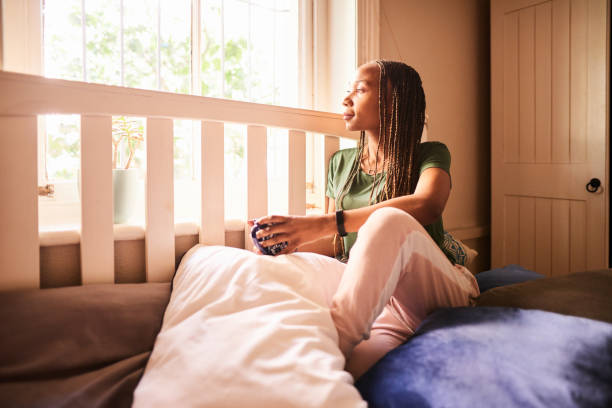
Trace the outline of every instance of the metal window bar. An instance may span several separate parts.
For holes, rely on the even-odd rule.
[[[191,3],[191,80],[191,94],[201,96],[201,79],[200,75],[201,69],[201,45],[202,13],[204,0],[192,0]],[[194,181],[198,178],[198,174],[201,174],[201,170],[195,157],[196,152],[201,150],[199,145],[200,135],[200,130],[197,122],[192,120],[191,125],[192,155],[191,153],[191,177]]]
[[[87,82],[87,73],[86,50],[86,15],[85,0],[81,0],[81,12],[82,34],[82,45],[83,75],[83,81]]]
[[[124,57],[124,0],[120,0],[120,64],[121,86],[125,86],[125,80]]]
[[[276,59],[277,55],[276,43],[277,21],[277,14],[278,12],[277,7],[276,0],[274,0],[273,7],[273,37],[272,41],[273,45],[273,58],[272,79],[272,83],[273,87],[272,91],[273,95],[273,104],[277,104],[276,80]]]
[[[224,23],[225,17],[224,8],[225,0],[222,0],[221,3],[221,57],[221,73],[220,71],[221,79],[221,97],[225,97],[225,50]]]
[[[161,44],[161,1],[159,0],[157,2],[157,89],[161,91],[161,47],[160,42]]]
[[[248,63],[247,86],[247,98],[249,101],[253,101],[252,96],[252,57],[251,59],[252,53],[252,36],[251,38],[252,30],[252,26],[251,22],[252,16],[251,0],[248,3],[248,36],[247,47]]]
[[[201,32],[202,26],[201,22],[202,16],[202,4],[205,1],[193,0],[191,2],[191,79],[191,94],[196,95],[201,95],[200,70],[201,72],[201,38],[202,34]]]

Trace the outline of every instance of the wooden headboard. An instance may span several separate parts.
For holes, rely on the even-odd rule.
[[[202,202],[199,241],[204,244],[225,245],[224,208],[224,123],[246,124],[247,209],[246,220],[268,213],[266,173],[267,127],[288,129],[289,190],[288,194],[289,214],[305,214],[306,206],[306,131],[324,135],[324,163],[339,147],[339,137],[357,139],[357,134],[346,131],[341,116],[332,113],[212,98],[94,84],[0,71],[0,190],[3,194],[0,215],[0,290],[40,287],[40,262],[37,173],[37,115],[52,114],[78,114],[81,118],[81,198],[82,222],[80,232],[81,283],[114,283],[114,259],[111,145],[111,121],[113,115],[146,117],[146,142],[147,162],[157,164],[146,168],[145,227],[145,254],[146,279],[150,282],[170,281],[175,269],[175,244],[173,210],[173,119],[201,120],[201,186]]]

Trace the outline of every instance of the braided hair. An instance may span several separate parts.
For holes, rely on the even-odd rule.
[[[379,86],[379,141],[377,149],[374,179],[369,201],[370,204],[413,193],[418,180],[418,163],[416,163],[420,141],[425,121],[425,97],[420,76],[413,68],[401,62],[376,60],[380,69]],[[342,209],[342,202],[360,169],[360,164],[366,151],[367,143],[365,132],[361,130],[356,159],[344,184],[336,195],[336,208]],[[386,171],[386,180],[382,183],[384,175],[382,171],[378,176],[378,155],[382,145],[383,157],[382,169]],[[391,89],[391,111],[387,113],[387,83]]]

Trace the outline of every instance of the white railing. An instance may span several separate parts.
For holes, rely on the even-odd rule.
[[[111,116],[118,115],[147,117],[146,147],[147,163],[156,163],[146,168],[145,228],[146,276],[149,282],[169,281],[173,275],[175,262],[173,204],[173,119],[202,120],[201,212],[200,243],[224,245],[224,123],[238,123],[247,125],[246,159],[247,163],[247,220],[267,213],[267,177],[266,158],[267,151],[266,136],[268,127],[288,129],[289,187],[289,214],[305,214],[306,188],[305,165],[306,161],[305,132],[324,134],[325,164],[339,145],[339,137],[356,138],[355,134],[345,130],[344,123],[338,114],[220,99],[142,90],[54,79],[0,71],[0,189],[2,193],[0,219],[0,290],[39,287],[40,276],[37,177],[37,114],[81,114],[81,193],[82,221],[80,238],[82,283],[114,283],[114,261],[111,153]]]

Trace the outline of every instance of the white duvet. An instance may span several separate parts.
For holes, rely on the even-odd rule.
[[[163,324],[143,376],[135,391],[134,407],[339,407],[366,407],[365,403],[352,384],[352,376],[343,370],[344,358],[337,345],[337,333],[329,313],[330,301],[339,281],[344,265],[327,257],[306,253],[275,257],[259,256],[245,250],[215,246],[196,246],[185,255],[174,278],[172,295],[164,316]]]

